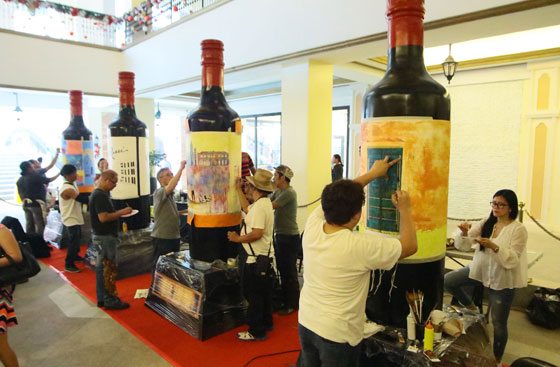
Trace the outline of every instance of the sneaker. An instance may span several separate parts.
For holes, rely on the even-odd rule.
[[[76,273],[80,272],[80,269],[73,265],[71,266],[65,266],[65,271],[68,272],[72,273]]]
[[[278,311],[278,315],[284,316],[289,315],[295,311],[295,309],[290,307],[281,309]]]
[[[242,341],[262,341],[266,339],[267,338],[266,335],[265,335],[261,337],[256,337],[252,335],[249,331],[243,331],[245,332],[241,332],[237,333],[237,338]]]
[[[130,306],[128,303],[124,302],[117,298],[115,301],[108,302],[104,302],[104,308],[107,310],[121,310],[129,308]]]

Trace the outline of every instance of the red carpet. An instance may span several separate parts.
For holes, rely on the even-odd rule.
[[[244,366],[255,367],[283,367],[296,363],[298,352],[285,353],[281,352],[299,349],[299,342],[297,332],[297,313],[280,317],[274,314],[274,330],[268,334],[268,340],[257,342],[242,342],[236,339],[236,332],[246,330],[246,325],[202,342],[192,337],[144,305],[144,299],[133,299],[136,289],[146,289],[150,287],[151,274],[145,274],[117,281],[117,287],[120,297],[132,305],[129,309],[121,311],[106,311],[109,315],[159,354],[174,366],[223,366],[240,367]],[[64,267],[65,250],[53,249],[50,258],[40,259],[72,285],[96,305],[95,286],[95,273],[87,267],[81,273],[68,273],[63,271]],[[263,356],[253,361],[247,364],[250,360],[259,356]],[[274,356],[263,355],[282,353]],[[83,268],[79,263],[78,267]]]

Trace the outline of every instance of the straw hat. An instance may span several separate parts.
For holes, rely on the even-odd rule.
[[[258,189],[266,192],[270,192],[274,191],[272,183],[272,179],[273,175],[270,171],[263,169],[258,168],[256,171],[254,176],[246,176],[245,179],[253,186]]]

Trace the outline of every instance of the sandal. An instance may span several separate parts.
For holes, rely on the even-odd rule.
[[[266,335],[261,337],[256,337],[252,335],[249,331],[243,331],[245,332],[241,332],[237,333],[237,338],[242,341],[261,341],[266,339]]]

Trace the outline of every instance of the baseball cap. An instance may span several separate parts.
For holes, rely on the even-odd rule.
[[[294,174],[292,170],[292,169],[285,165],[279,165],[279,166],[274,168],[275,170],[286,177],[291,180],[293,178]]]

